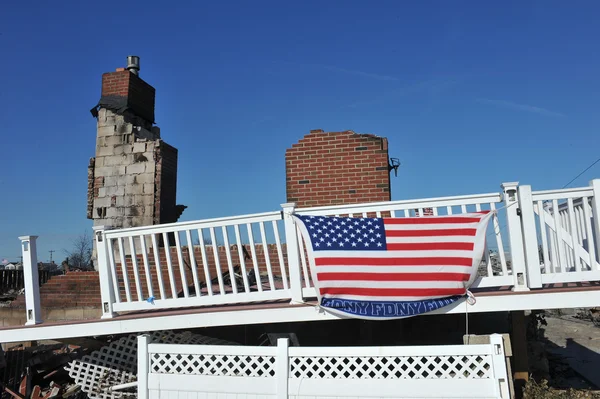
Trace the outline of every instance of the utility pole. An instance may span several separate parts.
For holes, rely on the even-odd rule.
[[[53,253],[57,251],[54,250],[49,250],[50,254],[50,263],[53,263]]]

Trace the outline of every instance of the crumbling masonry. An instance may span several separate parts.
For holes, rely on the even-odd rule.
[[[113,228],[122,228],[176,222],[186,206],[176,205],[177,149],[164,142],[161,138],[159,128],[154,125],[155,89],[138,76],[139,66],[137,58],[134,63],[129,62],[128,69],[122,68],[102,76],[102,96],[97,106],[92,109],[92,113],[97,119],[96,157],[90,159],[88,170],[88,194],[87,217],[93,220],[95,226],[104,225]]]

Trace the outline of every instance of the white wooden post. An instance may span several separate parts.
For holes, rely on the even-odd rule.
[[[148,346],[150,342],[150,335],[144,334],[137,337],[137,381],[138,399],[148,399],[149,397],[148,381],[149,365],[150,358],[149,360]]]
[[[493,348],[492,360],[493,370],[497,385],[497,393],[499,398],[510,398],[510,392],[507,372],[503,338],[501,334],[492,334],[490,337],[490,343]]]
[[[527,275],[526,270],[521,221],[517,188],[518,188],[518,182],[508,182],[502,184],[504,195],[504,202],[506,207],[506,211],[508,234],[511,252],[512,269],[514,281],[513,291],[529,291],[527,284]]]
[[[276,395],[277,399],[288,399],[289,375],[289,340],[286,338],[281,338],[277,340],[276,370],[275,374],[276,376],[277,386]]]
[[[600,261],[600,179],[595,179],[590,182],[590,185],[593,189],[594,195],[592,199],[592,207],[593,211],[592,220],[594,227],[595,237],[593,237],[595,242],[596,248],[596,253]],[[590,246],[592,241],[589,237],[587,241],[590,241]]]
[[[24,282],[26,309],[26,321],[25,325],[33,325],[42,323],[40,302],[39,277],[37,261],[37,255],[36,242],[37,236],[22,236],[18,238],[21,240],[23,262]]]
[[[109,264],[108,247],[104,232],[110,228],[103,226],[93,226],[94,234],[96,242],[98,267],[102,306],[102,319],[111,318],[115,317],[115,312],[113,310],[113,305],[115,301],[115,297],[110,268],[113,266]]]
[[[519,208],[521,211],[521,218],[523,234],[528,286],[530,289],[535,288],[542,288],[541,273],[538,242],[531,186],[530,185],[518,186],[518,192]]]
[[[301,303],[303,302],[301,269],[297,230],[295,222],[292,216],[295,210],[295,203],[286,203],[281,205],[283,209],[283,214],[285,229],[287,256],[290,280],[291,300],[292,303]]]

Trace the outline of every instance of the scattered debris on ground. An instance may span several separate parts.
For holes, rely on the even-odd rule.
[[[543,380],[539,383],[532,379],[530,379],[525,386],[523,392],[523,399],[600,399],[600,391],[584,390],[570,388],[565,390],[563,389],[558,389],[550,387],[547,380]]]

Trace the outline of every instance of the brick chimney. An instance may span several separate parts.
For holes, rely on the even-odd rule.
[[[321,130],[311,130],[311,132],[286,151],[286,183],[287,201],[296,203],[299,208],[316,206],[387,201],[391,200],[390,187],[390,175],[388,167],[388,139],[370,134],[358,134],[352,131],[328,132]]]
[[[102,75],[102,91],[100,101],[91,111],[93,116],[97,118],[96,156],[90,160],[88,168],[88,202],[87,217],[94,220],[94,225],[103,225],[120,228],[176,222],[185,207],[181,205],[176,205],[176,191],[178,151],[161,139],[160,129],[154,125],[155,89],[139,77],[139,57],[129,56],[127,66]]]

